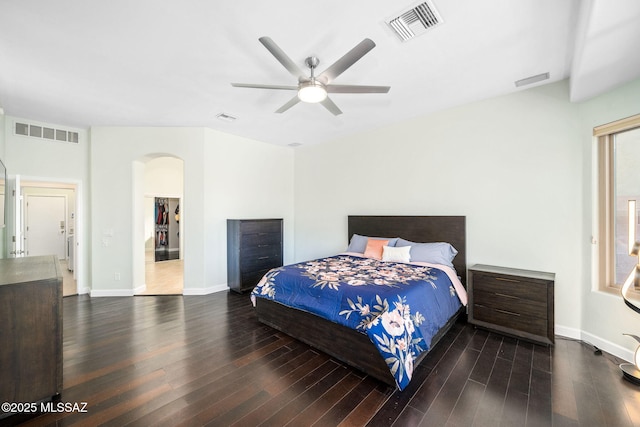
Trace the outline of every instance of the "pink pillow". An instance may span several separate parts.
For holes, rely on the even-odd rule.
[[[366,247],[364,254],[365,257],[377,259],[379,260],[382,259],[383,247],[388,245],[389,240],[368,239]]]

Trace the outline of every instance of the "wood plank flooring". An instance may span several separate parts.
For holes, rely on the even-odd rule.
[[[24,421],[24,426],[257,426],[495,426],[640,426],[640,389],[623,380],[612,355],[595,355],[590,346],[559,338],[551,349],[476,329],[462,321],[457,323],[416,370],[412,383],[401,393],[273,329],[257,322],[247,295],[222,292],[206,296],[147,296],[120,298],[65,297],[64,302],[64,389],[61,402],[87,402],[87,413],[47,413],[31,419],[15,418],[0,420],[0,425]]]

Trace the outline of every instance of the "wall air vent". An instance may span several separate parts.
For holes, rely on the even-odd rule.
[[[437,26],[443,22],[437,11],[430,2],[423,2],[404,12],[394,18],[386,22],[403,42],[411,39]]]
[[[27,136],[36,138],[75,143],[79,143],[79,136],[78,132],[74,131],[60,129],[56,129],[49,127],[31,124],[16,122],[14,130],[16,135]]]

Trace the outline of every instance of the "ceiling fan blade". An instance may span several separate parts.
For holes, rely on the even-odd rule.
[[[234,87],[253,88],[264,89],[291,90],[297,90],[298,88],[297,86],[285,85],[275,85],[257,84],[235,83],[230,84]]]
[[[342,114],[342,112],[332,100],[328,97],[326,97],[321,103],[323,106],[333,114],[337,116],[338,115]]]
[[[305,78],[305,76],[303,72],[287,55],[271,38],[267,37],[260,37],[259,40],[267,49],[292,75],[298,79]]]
[[[320,74],[317,79],[322,81],[326,84],[328,84],[365,55],[367,53],[377,45],[371,40],[366,38],[353,48],[342,57]]]
[[[297,95],[277,110],[274,112],[278,113],[282,113],[286,111],[295,105],[300,101]]]
[[[328,85],[325,87],[328,93],[386,93],[390,90],[390,86],[377,86],[355,85]]]

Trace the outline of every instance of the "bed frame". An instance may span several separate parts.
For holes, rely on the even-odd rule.
[[[367,335],[303,311],[288,307],[276,302],[257,297],[256,310],[259,321],[302,341],[349,365],[394,387],[395,381],[377,349],[371,342]],[[348,216],[348,239],[354,234],[383,237],[398,237],[417,242],[449,242],[459,251],[453,263],[462,283],[466,287],[466,221],[464,216]],[[463,306],[434,337],[431,343],[431,349],[453,325],[460,314],[464,312]],[[415,366],[426,356],[426,352],[415,362]]]

